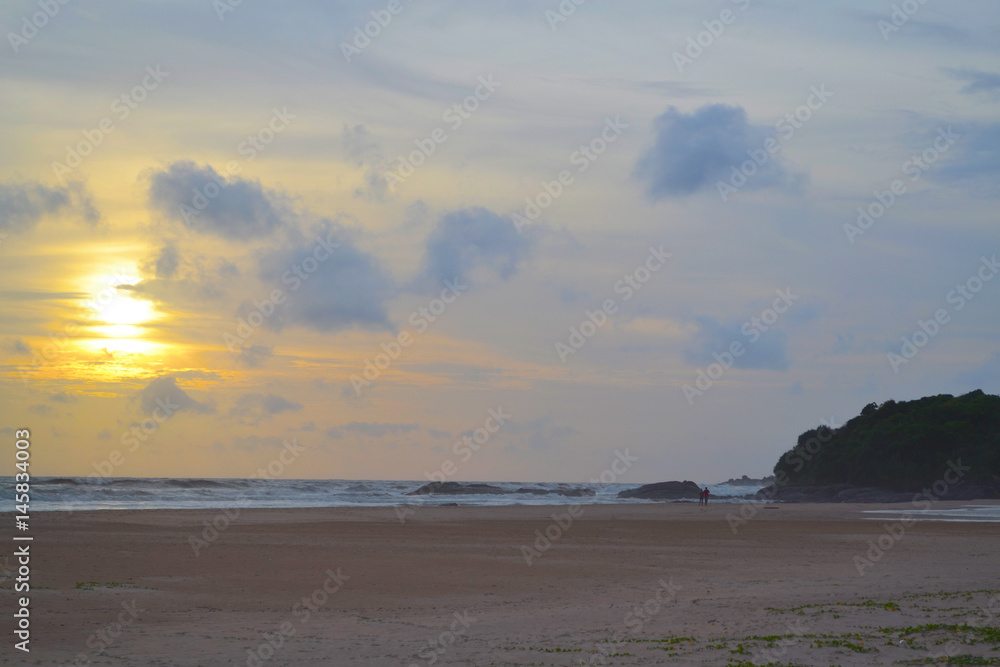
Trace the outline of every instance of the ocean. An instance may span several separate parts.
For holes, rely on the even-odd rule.
[[[617,494],[622,490],[636,488],[637,484],[485,482],[502,490],[501,494],[407,496],[427,481],[267,479],[104,478],[96,477],[32,477],[30,481],[30,503],[32,511],[132,510],[141,509],[197,509],[239,506],[249,508],[336,507],[467,505],[472,506],[607,504],[615,503],[642,504],[651,501],[634,499],[618,499]],[[708,484],[714,500],[725,502],[720,496],[731,496],[730,501],[737,501],[758,491],[762,487]],[[12,511],[14,502],[14,478],[6,477],[1,496],[7,501],[4,506]]]

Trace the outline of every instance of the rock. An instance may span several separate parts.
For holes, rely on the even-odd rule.
[[[494,485],[479,483],[440,482],[431,482],[405,495],[500,495],[519,494],[542,495],[559,495],[568,497],[595,496],[595,491],[591,489],[582,487],[562,486],[552,489],[536,487],[522,487],[515,490],[508,490]]]
[[[698,499],[701,493],[701,487],[691,481],[670,481],[644,485],[637,488],[623,491],[618,494],[618,498],[635,498],[655,500]]]
[[[733,486],[763,486],[774,483],[774,477],[773,475],[758,479],[750,478],[746,475],[744,475],[740,478],[732,478],[721,484]]]
[[[492,495],[503,494],[506,492],[501,488],[493,485],[478,483],[440,482],[431,482],[405,495]]]

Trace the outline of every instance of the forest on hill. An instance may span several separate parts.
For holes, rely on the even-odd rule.
[[[855,417],[837,429],[821,426],[799,435],[796,447],[783,455],[774,467],[775,477],[790,486],[821,486],[842,484],[906,491],[918,490],[942,478],[952,462],[969,469],[963,473],[963,480],[987,484],[1000,476],[1000,397],[977,390],[959,397],[946,394],[902,402],[889,400],[882,404],[870,403]]]

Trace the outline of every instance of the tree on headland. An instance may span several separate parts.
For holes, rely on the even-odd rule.
[[[900,490],[917,490],[939,479],[948,469],[949,461],[958,461],[971,468],[966,479],[982,483],[989,482],[1000,475],[1000,397],[977,390],[959,397],[946,394],[901,402],[889,400],[880,405],[872,403],[864,407],[860,414],[835,430],[824,426],[807,431],[799,436],[796,447],[781,457],[774,468],[775,476],[791,486],[814,486],[844,484]]]

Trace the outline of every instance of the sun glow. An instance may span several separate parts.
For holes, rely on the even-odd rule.
[[[92,291],[94,298],[86,302],[86,331],[89,336],[80,342],[84,348],[93,352],[136,354],[150,354],[161,350],[165,345],[148,339],[151,324],[162,318],[151,302],[133,297],[126,287],[135,285],[140,281],[140,277],[126,273],[99,276],[90,281],[97,288]]]

